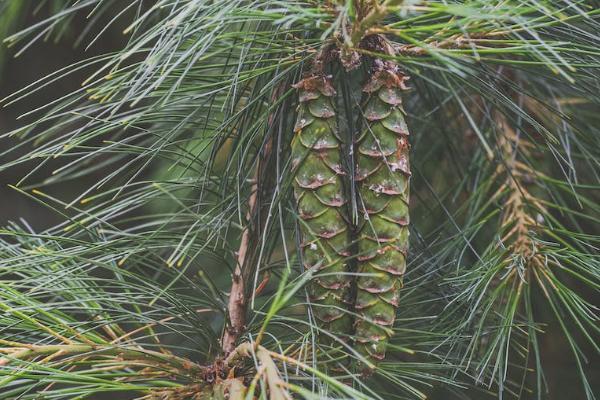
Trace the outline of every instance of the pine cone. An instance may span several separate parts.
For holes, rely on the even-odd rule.
[[[384,358],[386,345],[393,333],[392,329],[399,300],[399,291],[402,285],[402,277],[405,272],[409,238],[409,180],[410,176],[408,131],[402,108],[402,91],[407,89],[404,83],[407,78],[400,73],[394,65],[387,63],[380,66],[362,90],[369,95],[363,107],[366,126],[358,139],[356,178],[359,196],[358,203],[360,218],[358,265],[358,273],[367,275],[358,277],[355,307],[358,318],[355,324],[357,350],[371,361],[375,362]]]
[[[294,174],[294,192],[300,219],[301,244],[304,268],[315,271],[315,276],[309,287],[310,298],[314,305],[313,309],[320,326],[336,334],[349,334],[352,326],[351,319],[348,313],[349,303],[350,278],[347,274],[348,270],[346,259],[349,255],[348,248],[350,241],[348,223],[344,215],[346,202],[342,180],[344,173],[342,166],[340,143],[332,98],[335,94],[330,77],[315,75],[305,79],[294,86],[299,90],[300,105],[292,143],[292,163]]]

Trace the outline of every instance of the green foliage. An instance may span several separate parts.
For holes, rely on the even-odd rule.
[[[0,41],[2,41],[16,30],[23,15],[27,7],[27,2],[23,2],[6,0],[2,0],[0,3]],[[8,49],[4,46],[0,46],[0,75],[2,71],[9,55]]]
[[[71,65],[32,83],[2,101],[7,107],[83,70],[90,74],[79,89],[26,114],[29,122],[13,132],[1,133],[0,140],[20,139],[17,145],[0,149],[0,171],[21,165],[29,170],[12,188],[58,214],[64,222],[41,232],[24,221],[12,223],[0,230],[0,399],[87,399],[102,393],[140,399],[176,398],[242,384],[265,398],[275,393],[302,398],[480,398],[486,396],[546,398],[542,337],[558,330],[564,349],[574,362],[586,399],[595,398],[589,363],[600,354],[598,312],[593,300],[600,288],[600,187],[599,52],[600,4],[593,0],[501,0],[403,1],[329,1],[87,0],[54,2],[50,17],[7,38],[18,53],[49,34],[64,32],[76,16],[88,17],[87,30],[78,38],[91,46],[105,31],[124,25],[128,41],[121,49]],[[299,82],[324,44],[339,48],[339,57],[328,61],[340,92],[336,115],[353,115],[360,103],[345,67],[356,67],[363,76],[372,74],[374,58],[396,63],[410,79],[411,91],[403,97],[411,145],[411,250],[384,360],[369,379],[349,375],[348,361],[365,361],[360,348],[353,348],[336,326],[315,322],[322,297],[310,294],[313,272],[302,267],[300,250],[309,225],[295,209],[293,157],[298,157],[298,135],[294,133],[298,100],[291,83]],[[227,302],[242,234],[249,225],[254,238],[246,264],[247,325],[237,341],[243,346],[233,370],[222,358],[220,339],[228,317]],[[359,134],[343,121],[336,121],[341,150]],[[392,52],[370,48],[366,33],[384,34]],[[78,188],[75,197],[61,196],[54,189],[59,182]],[[355,164],[346,150],[341,161],[350,172]],[[18,7],[19,0],[3,0],[0,7]],[[247,201],[256,193],[259,206],[252,210]],[[214,378],[221,383],[207,390]]]

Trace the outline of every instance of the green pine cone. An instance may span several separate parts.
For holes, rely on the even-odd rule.
[[[400,73],[395,65],[386,64],[383,68],[375,72],[363,89],[368,97],[363,107],[366,126],[358,139],[356,179],[359,193],[358,206],[360,219],[358,245],[358,272],[366,275],[357,277],[355,308],[358,315],[355,325],[356,349],[374,364],[384,358],[386,345],[391,338],[403,275],[405,271],[409,237],[408,225],[409,221],[409,180],[410,176],[408,132],[402,108],[402,91],[406,89],[404,82],[407,78]]]
[[[292,166],[294,173],[293,187],[300,221],[301,243],[304,268],[315,270],[315,276],[309,286],[309,292],[315,315],[321,327],[337,334],[350,334],[352,323],[348,310],[351,279],[347,274],[348,268],[346,260],[349,255],[348,249],[350,242],[348,223],[344,215],[346,202],[342,181],[344,173],[341,162],[341,149],[332,98],[335,92],[328,77],[318,75],[309,77],[293,86],[299,90],[300,104],[292,144]]]

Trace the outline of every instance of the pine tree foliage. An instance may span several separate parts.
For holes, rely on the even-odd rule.
[[[600,79],[600,4],[594,0],[337,0],[226,0],[63,0],[23,9],[22,13],[47,11],[48,17],[4,39],[19,54],[41,39],[53,37],[91,47],[109,30],[120,29],[127,40],[121,49],[75,63],[26,86],[1,101],[7,108],[83,71],[88,76],[79,88],[25,114],[21,128],[0,134],[0,172],[22,165],[29,171],[10,187],[60,217],[62,222],[44,231],[19,218],[0,229],[0,399],[92,399],[104,394],[117,398],[147,399],[344,398],[360,399],[487,398],[548,398],[553,383],[546,380],[544,342],[550,335],[571,359],[579,379],[581,397],[596,399],[593,360],[599,357],[598,293],[600,289]],[[371,188],[383,178],[399,189],[378,197]],[[87,19],[85,33],[68,30],[77,18]],[[20,0],[0,0],[0,10],[15,9]],[[58,184],[72,186],[78,192],[70,197],[57,190]],[[379,364],[367,377],[355,366]],[[329,185],[317,185],[317,174],[326,172]],[[326,48],[323,71],[314,72]],[[381,255],[367,257],[372,244]],[[386,257],[398,259],[387,268]]]

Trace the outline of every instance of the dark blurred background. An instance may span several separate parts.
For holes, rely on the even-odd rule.
[[[124,27],[118,23],[106,31],[89,49],[85,50],[87,44],[105,25],[101,23],[95,24],[86,37],[78,47],[72,45],[86,29],[87,22],[83,15],[78,15],[68,26],[66,30],[60,38],[52,36],[45,40],[39,40],[18,57],[13,57],[21,47],[10,48],[4,43],[0,43],[3,48],[0,54],[0,99],[63,67],[87,58],[112,51],[122,46],[126,39],[122,33]],[[21,178],[29,172],[33,164],[21,164],[6,171],[0,172],[0,226],[11,220],[25,219],[36,230],[43,229],[60,222],[60,216],[8,186],[17,184]],[[49,102],[80,87],[90,70],[82,70],[43,89],[21,101],[7,107],[0,107],[0,134],[7,132],[24,125],[34,118],[21,117],[24,113]],[[50,6],[35,10],[30,1],[28,6],[24,6],[8,20],[0,18],[0,33],[11,34],[19,27],[26,27],[42,20],[50,14]],[[15,159],[29,149],[15,149],[19,139],[0,139],[0,162]],[[74,197],[76,190],[74,183],[80,188],[86,186],[86,181],[76,183],[70,182],[45,187],[44,191],[64,199]],[[42,181],[59,164],[54,164],[24,182],[24,186]],[[11,154],[4,153],[12,148]],[[94,179],[89,176],[83,179]]]
[[[117,24],[108,29],[92,47],[84,51],[86,40],[77,48],[73,44],[86,27],[86,19],[81,15],[72,22],[62,38],[39,41],[17,58],[13,57],[16,49],[4,49],[1,61],[3,65],[0,74],[0,99],[13,92],[60,68],[80,60],[120,48],[126,39],[122,33],[123,26]],[[564,340],[559,327],[552,324],[547,328],[547,334],[540,336],[546,377],[550,390],[550,394],[541,398],[558,399],[584,399],[577,368],[570,354],[569,344]],[[31,164],[22,164],[0,173],[0,226],[4,226],[9,221],[16,221],[23,219],[37,231],[47,228],[61,221],[60,216],[9,187],[17,183],[31,168]],[[29,118],[17,119],[20,115],[79,87],[89,71],[81,71],[44,89],[14,105],[0,108],[0,135],[18,127],[27,122]],[[83,180],[45,187],[43,191],[63,199],[69,199],[89,184]],[[16,139],[0,139],[0,162],[5,162],[9,159],[13,159],[28,149],[4,154],[18,143]],[[23,21],[13,21],[15,26],[8,28],[14,30],[17,25],[28,26],[44,18],[49,12],[43,8],[34,15],[30,12],[23,13]],[[592,385],[597,387],[600,380],[600,360],[596,359],[587,369],[594,372],[590,377]],[[57,166],[49,166],[31,179],[24,186],[43,180]],[[536,393],[525,393],[522,398],[538,398]],[[482,394],[473,393],[473,398],[490,398]],[[104,24],[96,24],[96,31],[102,28]],[[82,179],[92,180],[95,176],[88,176]],[[545,314],[550,322],[551,316],[549,311]],[[96,32],[92,31],[88,37],[93,37]],[[580,349],[586,354],[586,348]]]

